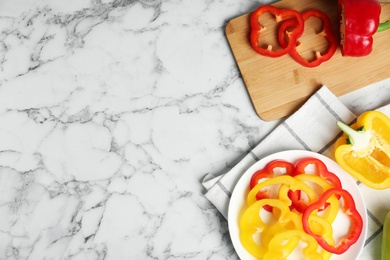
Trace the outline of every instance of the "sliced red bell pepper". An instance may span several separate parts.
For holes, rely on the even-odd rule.
[[[304,173],[310,173],[307,169],[308,165],[313,165],[315,168],[315,172],[313,173],[321,177],[331,184],[333,187],[338,188],[342,188],[342,185],[340,179],[334,173],[330,172],[325,164],[319,159],[312,157],[308,157],[298,161],[296,165],[295,166],[295,170],[292,174],[293,176]]]
[[[332,187],[337,188],[343,188],[340,179],[333,173],[329,171],[324,163],[320,160],[316,158],[308,157],[298,161],[292,174],[294,176],[301,174],[306,174],[308,173],[317,175],[321,177],[329,183]],[[298,189],[298,191],[289,191],[289,198],[291,199],[293,206],[298,212],[302,213],[308,205],[301,197],[301,193]],[[308,171],[307,168],[309,165],[313,165],[315,167],[315,171],[313,172]]]
[[[359,238],[362,232],[363,226],[363,220],[360,214],[356,208],[353,198],[349,192],[343,189],[332,188],[328,190],[320,197],[318,201],[313,203],[306,208],[302,215],[302,223],[304,231],[315,238],[320,246],[329,252],[336,254],[341,254],[347,251]],[[350,227],[349,232],[346,236],[342,238],[341,242],[336,245],[330,245],[322,235],[314,233],[310,227],[309,218],[312,213],[322,208],[326,205],[328,200],[335,195],[339,195],[343,200],[342,207],[343,211],[349,218],[351,223]]]
[[[261,179],[268,178],[272,178],[276,176],[277,169],[278,167],[281,172],[283,168],[285,172],[285,174],[290,175],[294,172],[294,165],[291,163],[286,161],[280,160],[276,160],[269,163],[262,169],[254,173],[251,178],[250,185],[250,190],[254,188],[259,182]],[[270,198],[270,194],[271,192],[268,188],[267,190],[263,190],[258,192],[256,195],[256,199],[258,200],[266,198]],[[265,205],[265,209],[270,212],[272,211],[272,207],[268,206],[270,205]]]
[[[304,24],[303,19],[300,13],[295,10],[287,9],[279,9],[274,6],[270,5],[263,5],[256,9],[252,14],[250,20],[251,32],[250,37],[250,41],[253,49],[258,53],[265,56],[274,57],[279,57],[289,52],[294,46],[297,38],[301,36],[303,32],[303,28]],[[259,18],[266,13],[269,13],[274,16],[277,23],[292,19],[296,22],[296,27],[289,35],[289,42],[284,46],[278,50],[273,49],[273,45],[269,45],[265,48],[259,44],[259,39],[266,28],[260,23]]]
[[[381,11],[381,6],[377,0],[338,0],[338,11],[340,26],[340,34],[341,38],[340,45],[340,49],[343,56],[366,56],[372,52],[373,36],[377,30]]]
[[[319,10],[309,10],[302,13],[302,17],[305,22],[311,17],[316,17],[322,21],[322,31],[316,34],[324,38],[328,41],[328,46],[327,50],[323,54],[319,51],[315,51],[315,58],[312,60],[308,60],[302,57],[298,52],[297,47],[303,43],[297,42],[296,46],[291,49],[289,53],[294,60],[303,66],[308,67],[314,67],[318,66],[322,63],[329,60],[333,56],[336,51],[338,47],[338,43],[336,38],[333,32],[331,22],[329,18],[326,14]],[[285,37],[291,34],[289,30],[298,26],[295,20],[290,20],[281,24],[278,33],[278,39],[282,47],[283,46],[287,46],[290,42],[289,37]]]

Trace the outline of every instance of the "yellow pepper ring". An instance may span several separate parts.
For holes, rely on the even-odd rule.
[[[260,216],[261,211],[265,205],[269,205],[280,210],[280,215],[283,216],[283,219],[289,219],[288,217],[291,213],[288,204],[278,199],[262,199],[250,205],[244,212],[240,220],[239,225],[241,231],[240,236],[241,243],[243,246],[249,253],[258,258],[262,258],[268,250],[264,245],[259,245],[254,239],[254,234],[259,234],[266,228],[267,224],[263,222]]]
[[[316,194],[310,186],[303,182],[298,180],[291,176],[287,175],[281,175],[283,176],[279,176],[271,178],[259,183],[253,188],[250,191],[247,197],[247,204],[250,205],[256,202],[256,194],[262,189],[269,186],[280,184],[284,185],[288,185],[290,190],[297,191],[295,190],[300,190],[306,193],[310,202],[314,202],[317,198]],[[291,201],[286,194],[286,196],[280,197],[279,198],[279,199],[284,201],[289,204],[287,205],[289,206],[291,205]],[[280,188],[279,191],[280,193]]]
[[[333,229],[331,223],[330,223],[325,219],[317,215],[312,214],[312,215],[309,216],[309,223],[311,224],[312,230],[314,233],[319,234],[326,238],[331,238],[333,241]]]
[[[303,230],[302,225],[302,220],[300,214],[291,211],[288,213],[284,212],[285,216],[289,219],[286,221],[276,221],[275,223],[271,224],[264,228],[261,239],[263,245],[268,245],[270,241],[275,235],[276,234],[280,232],[286,232],[284,231],[289,230],[298,229]],[[280,219],[280,215],[279,217],[275,215],[275,207],[274,210],[274,215],[279,219]],[[296,245],[291,247],[292,251]],[[295,242],[297,243],[300,241],[296,240]]]
[[[338,214],[340,206],[338,198],[336,196],[332,196],[326,201],[330,204],[325,210],[323,217],[325,219],[331,224],[333,223]],[[318,212],[316,211],[318,210],[314,211],[312,212]]]
[[[323,256],[318,252],[318,244],[316,240],[311,236],[306,233],[302,230],[290,230],[283,233],[276,234],[270,242],[268,246],[268,252],[265,253],[263,259],[264,260],[285,259],[289,254],[283,250],[285,242],[290,240],[294,238],[304,242],[308,245],[303,248],[303,253],[306,258],[313,260],[322,260]]]
[[[290,216],[289,215],[290,211],[289,206],[286,202],[282,201],[279,199],[261,199],[263,200],[256,201],[247,208],[243,214],[240,221],[240,230],[251,230],[256,229],[256,230],[264,228],[267,224],[263,222],[260,216],[260,212],[263,206],[269,205],[280,210],[281,215],[279,220],[283,222],[283,219],[288,220]]]

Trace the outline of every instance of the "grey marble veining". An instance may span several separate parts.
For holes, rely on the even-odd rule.
[[[200,181],[206,173],[223,172],[230,168],[280,122],[265,122],[258,118],[253,109],[224,34],[224,27],[227,21],[252,9],[263,2],[202,0],[196,1],[103,0],[89,1],[52,1],[4,0],[0,5],[0,259],[237,259],[228,234],[226,221],[204,196]],[[389,82],[385,81],[340,98],[351,110],[358,112],[390,102]]]

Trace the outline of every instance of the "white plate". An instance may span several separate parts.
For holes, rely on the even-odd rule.
[[[256,163],[246,171],[240,179],[235,187],[229,204],[228,215],[228,223],[230,235],[234,247],[241,260],[251,260],[257,259],[250,254],[249,254],[242,245],[239,238],[239,230],[238,225],[242,210],[246,202],[246,197],[249,191],[249,185],[251,177],[253,173],[265,167],[270,162],[277,159],[280,159],[288,161],[294,164],[299,160],[308,157],[312,157],[317,158],[324,162],[329,170],[338,176],[344,189],[348,190],[354,199],[356,207],[363,219],[363,229],[358,241],[347,250],[344,254],[338,255],[334,254],[330,259],[357,259],[363,249],[367,233],[367,219],[366,206],[364,200],[356,183],[349,174],[342,169],[336,162],[320,154],[312,152],[299,150],[290,150],[273,154],[262,159]],[[333,226],[336,231],[338,226]]]

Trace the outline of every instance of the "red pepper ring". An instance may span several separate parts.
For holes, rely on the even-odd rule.
[[[329,171],[325,164],[320,160],[316,158],[309,157],[299,160],[295,166],[295,171],[290,176],[295,176],[301,174],[311,174],[305,169],[310,165],[314,165],[315,169],[314,175],[318,175],[328,182],[333,188],[342,188],[341,182],[337,175]],[[298,189],[298,191],[289,191],[289,197],[292,201],[295,208],[298,212],[302,213],[307,206],[306,202],[301,198],[301,193]]]
[[[271,178],[275,177],[275,174],[276,168],[284,168],[286,172],[285,174],[288,175],[292,175],[294,171],[294,165],[291,163],[286,161],[280,160],[276,160],[269,162],[264,168],[254,173],[251,178],[250,183],[250,190],[254,188],[259,182],[261,179],[266,178]],[[268,189],[264,191],[259,191],[256,195],[256,199],[259,200],[267,198],[270,198],[271,193],[270,189]],[[272,212],[272,207],[266,204],[263,208],[269,212]]]
[[[302,215],[302,223],[304,231],[315,238],[320,246],[329,252],[336,254],[342,254],[348,250],[359,238],[362,232],[363,226],[363,220],[360,214],[356,208],[353,198],[349,192],[343,189],[332,188],[328,190],[315,202],[308,206],[305,210]],[[338,195],[342,197],[344,201],[343,206],[343,212],[350,218],[351,222],[350,230],[347,236],[346,235],[339,244],[334,246],[329,244],[323,236],[316,234],[311,230],[309,222],[309,216],[315,211],[325,206],[328,199],[334,195]]]
[[[304,28],[304,23],[303,18],[299,12],[295,10],[287,9],[279,9],[274,6],[270,5],[263,5],[256,9],[252,14],[250,20],[251,32],[250,37],[250,41],[253,49],[258,53],[265,56],[274,57],[279,57],[290,52],[295,45],[297,39],[302,35]],[[268,45],[266,49],[260,46],[259,45],[259,39],[262,33],[266,28],[259,23],[259,18],[266,13],[269,13],[273,15],[277,23],[280,23],[287,20],[291,19],[296,21],[296,29],[290,33],[288,43],[279,50],[273,50],[272,45]]]
[[[292,176],[294,176],[305,173],[310,173],[305,169],[310,165],[314,165],[315,169],[315,174],[323,178],[335,188],[342,188],[342,185],[340,180],[337,175],[336,175],[328,170],[327,166],[319,159],[313,157],[309,157],[307,158],[301,159],[295,166],[295,170],[292,174]]]
[[[301,14],[304,21],[306,21],[311,17],[316,17],[322,21],[322,31],[316,35],[318,35],[325,38],[328,42],[328,48],[325,53],[321,53],[318,51],[315,52],[315,59],[310,61],[302,57],[298,52],[296,47],[302,44],[297,42],[296,46],[292,48],[290,52],[290,56],[297,62],[303,66],[308,67],[315,67],[328,60],[333,56],[336,51],[338,47],[338,43],[336,38],[333,32],[331,22],[329,18],[326,14],[319,10],[309,10]],[[287,43],[285,36],[290,34],[289,29],[299,27],[294,20],[290,20],[282,23],[279,29],[278,34],[278,39],[282,47],[283,46],[287,46],[291,43],[288,41]]]

